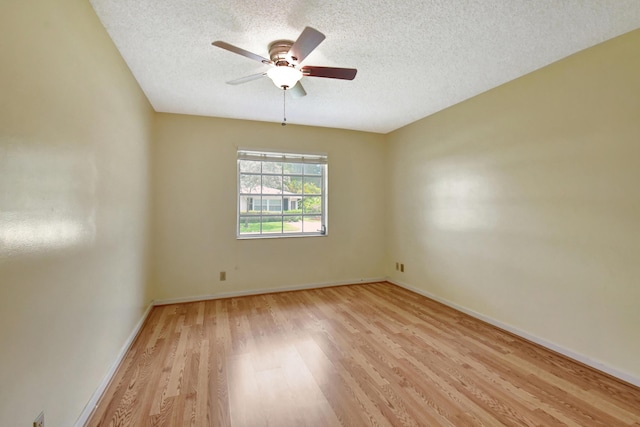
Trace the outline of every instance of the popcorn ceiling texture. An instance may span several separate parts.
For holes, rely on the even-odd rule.
[[[237,1],[209,0],[91,0],[94,9],[156,111],[275,122],[282,121],[282,92],[266,78],[235,86],[226,85],[226,81],[267,70],[267,66],[210,45],[213,40],[221,40],[266,57],[268,44],[275,39],[296,39],[305,26],[312,26],[328,37],[303,63],[309,65],[358,68],[354,82],[306,77],[301,80],[309,95],[299,99],[287,98],[287,123],[340,128],[386,133],[429,115],[584,49],[640,27],[640,0],[408,0],[395,2],[386,0],[326,1],[313,0]]]

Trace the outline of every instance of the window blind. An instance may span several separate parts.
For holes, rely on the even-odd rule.
[[[242,150],[238,150],[238,160],[262,161],[294,163],[311,164],[328,164],[328,159],[326,154],[298,154],[277,152]]]

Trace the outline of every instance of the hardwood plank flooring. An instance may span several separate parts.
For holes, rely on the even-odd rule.
[[[419,295],[385,282],[161,306],[155,307],[86,426],[394,426],[640,426],[640,389],[636,388]]]

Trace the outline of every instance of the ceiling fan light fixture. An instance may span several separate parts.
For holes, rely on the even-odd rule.
[[[267,72],[267,76],[272,80],[276,87],[280,88],[285,90],[293,88],[297,83],[303,76],[303,72],[291,66],[283,66],[277,66],[270,68]]]

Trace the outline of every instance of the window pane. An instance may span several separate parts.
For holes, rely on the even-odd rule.
[[[277,194],[282,194],[282,176],[263,176],[263,182],[262,193],[266,195]]]
[[[283,176],[283,188],[287,193],[298,194],[302,194],[302,185],[303,181],[302,176]]]
[[[266,216],[262,218],[262,233],[265,234],[274,233],[278,233],[278,234],[282,233],[282,228],[283,224],[281,216]]]
[[[260,173],[261,171],[261,162],[257,161],[240,160],[240,171],[243,172],[249,172]]]
[[[294,214],[298,213],[302,213],[302,197],[298,196],[284,196],[283,199],[283,211],[286,213]]]
[[[240,193],[260,194],[262,189],[261,184],[261,175],[251,175],[241,174],[240,177]]]
[[[302,164],[300,163],[284,163],[283,166],[283,170],[284,174],[302,174]]]
[[[321,196],[312,196],[310,197],[303,197],[303,213],[321,213]]]
[[[283,233],[289,233],[287,234],[296,233],[300,233],[302,230],[302,215],[294,216],[284,216],[283,221]]]
[[[317,164],[304,164],[304,174],[307,175],[322,175],[323,165]]]
[[[255,199],[254,205],[254,209],[257,213],[261,213],[261,212],[266,210],[268,202],[264,199],[266,198],[259,197]]]
[[[281,212],[282,210],[282,198],[280,197],[263,197],[263,203],[262,208],[263,212]]]
[[[282,172],[282,163],[278,162],[263,162],[262,171],[264,173],[274,173],[281,174]]]
[[[245,216],[241,216],[239,220],[240,230],[240,234],[258,234],[260,231],[260,217],[256,216],[250,217]]]
[[[240,214],[245,215],[245,214],[252,215],[256,215],[260,213],[261,209],[261,205],[262,201],[260,196],[248,196],[242,195],[244,196],[240,196]]]
[[[320,233],[322,230],[322,224],[320,216],[303,216],[303,232],[312,233]]]
[[[321,194],[322,184],[322,178],[318,177],[304,177],[304,194]]]

